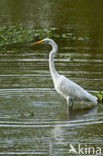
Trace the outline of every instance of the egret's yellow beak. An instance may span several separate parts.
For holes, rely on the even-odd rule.
[[[42,39],[41,41],[35,42],[31,44],[34,45],[43,43]]]

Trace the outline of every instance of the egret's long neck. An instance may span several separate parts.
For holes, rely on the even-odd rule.
[[[58,49],[58,47],[54,41],[51,45],[52,46],[52,50],[49,55],[49,66],[51,75],[54,81],[54,79],[56,79],[59,74],[58,73],[55,68],[54,62],[54,58]]]

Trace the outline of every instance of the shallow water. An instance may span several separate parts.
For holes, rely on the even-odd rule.
[[[0,53],[0,154],[3,155],[10,154],[17,155],[31,155],[29,154],[38,155],[73,155],[68,153],[70,148],[70,144],[74,145],[77,149],[78,144],[86,145],[96,147],[101,147],[103,153],[103,104],[99,104],[95,106],[87,102],[82,102],[74,101],[74,111],[69,113],[67,107],[65,99],[55,91],[53,85],[48,66],[48,60],[50,48],[49,46],[37,46],[32,47],[30,43],[23,43],[19,44],[7,45],[7,53]],[[88,41],[82,40],[74,41],[70,41],[66,39],[62,39],[56,40],[59,47],[58,57],[62,56],[66,56],[66,58],[61,57],[60,59],[56,57],[55,60],[56,68],[60,74],[63,74],[80,85],[84,88],[91,92],[96,92],[103,89],[103,48],[102,43],[103,37],[101,28],[103,24],[100,20],[102,17],[100,3],[99,6],[99,12],[101,16],[99,18],[89,14],[91,11],[89,7],[90,1],[87,1],[87,5],[83,4],[81,0],[79,5],[74,1],[68,3],[68,8],[66,7],[67,1],[63,3],[46,1],[47,9],[50,4],[50,10],[54,10],[54,9],[58,3],[60,9],[51,15],[46,14],[45,21],[49,26],[58,25],[60,24],[60,32],[71,32],[76,31],[82,36],[90,37]],[[29,5],[32,9],[32,14],[21,16],[21,20],[24,16],[23,24],[27,21],[27,28],[31,22],[34,27],[39,27],[43,22],[43,17],[42,15],[40,25],[37,18],[39,12],[35,8],[35,19],[33,23],[32,17],[34,17],[33,0]],[[8,16],[8,23],[11,23],[9,15],[12,11],[7,5],[7,13],[3,7],[1,11],[2,14],[1,23],[5,25],[5,20]],[[19,12],[17,14],[17,20],[14,15],[14,21],[20,21]],[[64,18],[58,18],[58,12],[63,9],[61,16]],[[68,60],[70,56],[75,56],[73,61]],[[80,20],[76,20],[77,15],[76,13],[77,9]],[[73,15],[66,21],[68,13]],[[42,8],[42,14],[45,15],[44,10],[41,6],[38,10]],[[48,20],[50,16],[55,20]],[[98,23],[100,27],[93,27]],[[95,22],[91,27],[90,22]],[[42,1],[38,1],[39,4],[42,5]],[[28,3],[27,0],[24,9]],[[82,10],[85,14],[80,13]],[[97,7],[96,2],[95,0],[95,6]],[[0,3],[4,4],[2,0]],[[86,16],[87,20],[83,18]],[[19,3],[16,0],[15,3]],[[25,10],[21,11],[25,13]],[[19,4],[18,8],[20,9]]]

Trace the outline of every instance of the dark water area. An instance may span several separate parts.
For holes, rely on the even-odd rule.
[[[67,112],[67,107],[65,99],[55,91],[49,70],[48,64],[48,60],[50,48],[48,45],[35,46],[31,46],[31,43],[28,42],[24,43],[12,44],[6,46],[7,50],[5,53],[0,52],[0,155],[50,155],[57,156],[61,155],[65,156],[74,154],[69,153],[71,143],[76,148],[77,152],[79,144],[84,147],[94,147],[96,155],[96,148],[99,147],[102,149],[102,156],[103,152],[103,104],[99,104],[95,106],[87,102],[82,102],[74,101],[74,111],[70,113]],[[63,33],[74,33],[78,36],[78,40],[68,40],[68,38],[53,38],[57,43],[59,47],[59,50],[55,59],[55,63],[57,71],[74,81],[87,90],[93,93],[103,89],[103,0],[85,0],[87,1],[79,0],[65,0],[61,1],[59,0],[53,1],[47,0],[41,1],[43,0],[24,0],[0,0],[0,26],[19,24],[24,26],[28,29],[30,28],[34,29],[54,27],[58,28],[57,34],[61,35]],[[71,56],[75,57],[73,61],[69,59]],[[82,39],[84,38],[89,38],[86,40]],[[83,153],[86,154],[84,149]]]

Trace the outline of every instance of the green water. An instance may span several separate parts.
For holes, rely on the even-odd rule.
[[[83,102],[81,103],[77,101],[74,102],[74,111],[70,113],[67,113],[67,107],[65,99],[55,91],[48,67],[48,60],[50,47],[46,45],[36,46],[31,46],[30,42],[6,45],[6,50],[3,54],[1,50],[0,55],[0,154],[3,155],[48,155],[58,156],[62,155],[64,156],[73,155],[68,153],[70,148],[70,144],[74,145],[77,149],[78,144],[86,145],[96,147],[101,147],[103,152],[103,104],[93,107],[91,103]],[[80,85],[84,88],[91,92],[96,92],[103,89],[103,1],[99,0],[85,0],[87,1],[79,0],[65,0],[61,1],[59,0],[53,1],[47,0],[41,1],[43,0],[24,0],[0,0],[0,26],[19,24],[24,26],[28,29],[34,29],[54,27],[59,28],[57,32],[60,36],[60,38],[53,38],[57,43],[59,47],[58,57],[55,58],[55,62],[56,68],[60,74],[63,74]],[[74,40],[70,40],[67,38],[61,38],[62,33],[75,33],[78,39]],[[76,57],[72,62],[68,58],[72,56]],[[88,40],[83,40],[83,38],[88,38]]]

